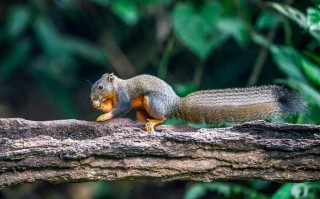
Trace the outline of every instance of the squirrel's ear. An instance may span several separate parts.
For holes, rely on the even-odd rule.
[[[107,82],[113,83],[114,79],[114,74],[112,73],[108,73],[107,72],[106,77]]]

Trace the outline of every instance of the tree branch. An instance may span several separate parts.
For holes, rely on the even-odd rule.
[[[145,132],[142,123],[134,122],[128,119],[115,119],[102,123],[73,120],[67,120],[40,122],[17,119],[0,119],[0,187],[23,183],[38,181],[46,181],[58,183],[104,180],[156,180],[167,181],[179,179],[203,181],[222,180],[254,179],[263,179],[277,181],[308,181],[320,179],[320,126],[310,125],[271,124],[260,121],[251,122],[229,128],[199,129],[183,126],[159,125],[156,132],[150,133]]]

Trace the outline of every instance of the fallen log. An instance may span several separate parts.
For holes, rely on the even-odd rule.
[[[0,119],[0,188],[15,184],[28,183],[38,181],[45,181],[57,183],[70,182],[79,182],[105,180],[157,180],[161,181],[182,180],[191,180],[200,181],[262,179],[283,182],[307,181],[320,180],[320,126],[312,125],[297,125],[282,123],[267,123],[263,121],[255,121],[227,128],[200,129],[177,125],[159,125],[156,132],[148,133],[144,130],[143,124],[129,119],[114,119],[103,123],[73,120],[41,121],[32,121],[16,118],[10,119]]]

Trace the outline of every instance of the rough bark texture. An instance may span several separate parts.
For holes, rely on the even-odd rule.
[[[161,125],[156,128],[157,132],[149,133],[145,132],[143,124],[126,119],[116,119],[102,123],[72,120],[67,120],[40,122],[17,119],[0,119],[0,187],[21,183],[40,181],[47,181],[56,183],[104,180],[157,180],[166,181],[178,179],[204,181],[250,179],[264,179],[276,181],[308,181],[320,179],[320,126],[307,125],[271,124],[260,121],[251,122],[229,128],[199,129],[183,126],[175,126]]]

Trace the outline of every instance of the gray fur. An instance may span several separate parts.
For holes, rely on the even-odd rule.
[[[162,80],[156,77],[148,75],[141,75],[125,80],[120,79],[112,74],[106,74],[93,85],[90,98],[94,99],[100,96],[105,96],[111,92],[116,92],[119,105],[124,107],[115,107],[117,115],[122,115],[130,110],[130,105],[135,97],[142,95],[147,97],[154,119],[164,119],[172,117],[176,117],[190,122],[199,123],[205,123],[212,124],[226,122],[236,122],[282,116],[290,114],[302,113],[307,106],[298,94],[288,91],[282,87],[273,85],[256,87],[228,89],[209,90],[197,91],[183,98],[178,97],[170,86]],[[103,90],[99,89],[102,84]]]
[[[266,86],[243,88],[227,89],[209,90],[205,90],[192,93],[184,98],[182,98],[176,117],[184,119],[184,120],[196,123],[202,123],[215,124],[227,122],[237,122],[248,121],[258,119],[263,119],[282,116],[299,113],[305,110],[306,105],[303,101],[297,94],[288,91],[282,87],[273,85],[271,86]]]

